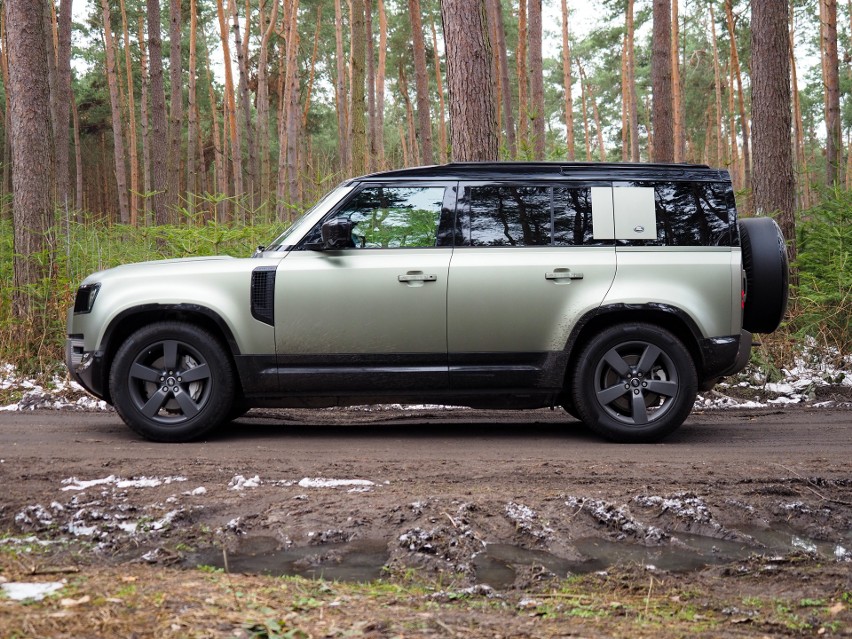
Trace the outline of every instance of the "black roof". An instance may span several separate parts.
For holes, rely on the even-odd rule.
[[[414,167],[380,172],[354,178],[350,181],[415,180],[459,179],[476,180],[567,180],[671,180],[730,181],[728,170],[711,168],[706,165],[690,164],[636,163],[573,162],[468,162]]]

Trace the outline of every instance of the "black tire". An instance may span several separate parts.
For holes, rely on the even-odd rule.
[[[595,335],[584,347],[573,369],[572,394],[574,406],[583,422],[594,431],[612,441],[634,443],[658,441],[679,427],[691,412],[697,393],[697,374],[692,356],[680,340],[667,330],[654,325],[638,323],[611,327]]]
[[[120,347],[112,363],[109,382],[111,395],[117,412],[132,430],[149,440],[160,442],[183,442],[197,439],[226,421],[232,409],[234,396],[234,375],[227,353],[217,338],[201,327],[179,322],[160,322],[145,327],[130,336]]]
[[[780,324],[786,311],[788,301],[789,273],[786,246],[781,230],[773,219],[765,217],[746,218],[739,221],[743,267],[746,275],[746,291],[743,313],[743,329],[753,333],[770,333],[776,330]]]

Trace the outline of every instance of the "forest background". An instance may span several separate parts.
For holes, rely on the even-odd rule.
[[[0,0],[0,360],[27,372],[54,373],[63,361],[65,312],[81,279],[91,272],[130,261],[220,253],[244,256],[271,238],[341,179],[373,171],[454,160],[656,161],[693,162],[728,168],[734,181],[741,214],[775,215],[783,229],[794,261],[793,296],[788,322],[755,356],[769,374],[792,362],[806,342],[827,357],[841,358],[852,349],[852,265],[849,258],[852,229],[852,0],[599,0],[591,4],[574,0],[168,0]]]

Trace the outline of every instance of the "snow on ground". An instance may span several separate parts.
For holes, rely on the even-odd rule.
[[[738,375],[726,379],[712,390],[700,393],[695,404],[695,409],[764,408],[774,405],[807,404],[816,407],[852,407],[852,401],[829,398],[820,401],[820,388],[835,387],[848,390],[852,388],[852,355],[839,356],[836,352],[821,353],[811,344],[806,344],[792,367],[779,372],[784,378],[776,382],[768,381],[766,374],[751,365]],[[78,383],[56,375],[46,382],[20,377],[12,364],[0,364],[0,392],[20,399],[6,405],[0,405],[0,410],[8,412],[41,409],[105,411],[113,409],[103,401],[88,395]],[[464,410],[463,408],[435,405],[390,405],[350,407],[346,410],[376,411],[405,409],[420,410]],[[839,366],[833,362],[843,362]],[[334,408],[325,410],[341,410]]]

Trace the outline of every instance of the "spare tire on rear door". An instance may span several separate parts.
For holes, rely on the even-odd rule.
[[[773,219],[766,217],[739,219],[743,267],[746,275],[746,287],[743,314],[743,329],[753,333],[770,333],[776,330],[780,324],[787,308],[789,275],[786,245],[779,226]]]

